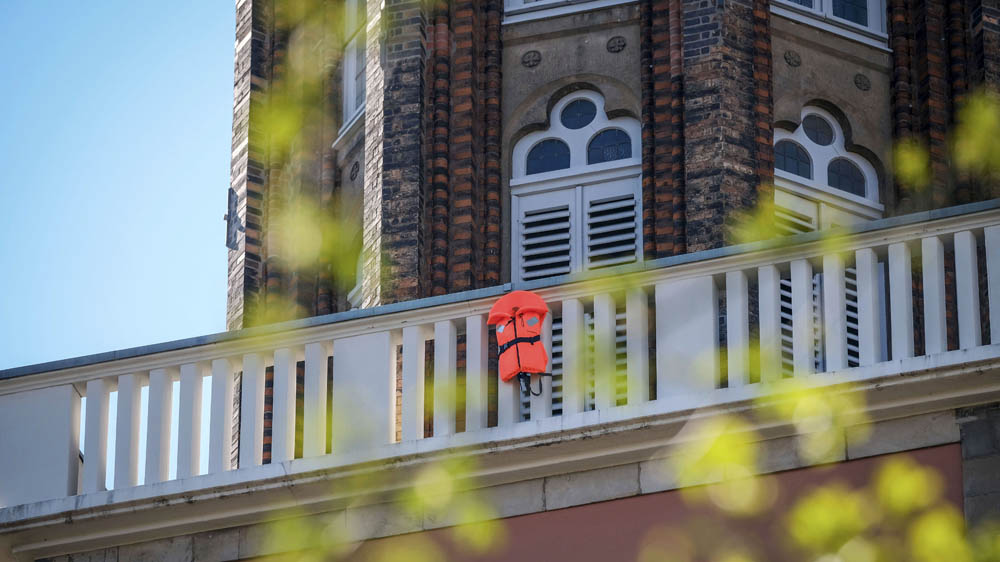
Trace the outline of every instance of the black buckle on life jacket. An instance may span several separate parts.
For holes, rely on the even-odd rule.
[[[517,374],[521,386],[522,392],[526,392],[533,396],[541,396],[543,389],[541,378],[539,380],[539,389],[537,393],[532,390],[530,384],[530,376],[533,374],[537,374],[541,377],[548,376],[546,377],[551,377],[552,373],[528,373],[522,372]]]
[[[498,351],[498,355],[502,355],[506,351],[520,343],[534,343],[540,341],[541,338],[540,335],[529,337],[516,337],[510,341],[506,343],[499,346]]]

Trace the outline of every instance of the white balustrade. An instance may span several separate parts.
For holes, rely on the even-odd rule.
[[[172,401],[173,391],[173,383],[176,377],[176,369],[170,368],[153,369],[149,375],[147,435],[146,439],[145,484],[149,484],[168,480],[170,455]]]
[[[914,357],[913,307],[911,251],[906,242],[891,244],[888,249],[889,261],[891,334],[892,360]]]
[[[986,265],[987,263],[987,277],[990,323],[990,343],[994,345],[1000,343],[1000,225],[987,227],[984,230]]]
[[[659,283],[655,289],[656,313],[657,385],[657,398],[715,389],[719,370],[718,343],[718,299],[716,283],[710,276]]]
[[[626,342],[627,364],[627,403],[631,405],[642,404],[649,401],[649,354],[650,348],[648,338],[648,295],[642,287],[635,287],[628,290],[626,294]]]
[[[457,362],[457,333],[455,324],[450,320],[434,323],[434,414],[433,418],[434,424],[433,432],[435,436],[450,435],[456,432],[456,412],[455,405],[457,386],[456,378]]]
[[[476,431],[487,428],[489,406],[488,397],[488,333],[486,321],[486,315],[481,314],[466,317],[466,431]]]
[[[271,462],[282,462],[294,459],[295,450],[296,390],[297,377],[296,373],[297,355],[292,349],[282,348],[274,351],[272,410]]]
[[[879,289],[878,258],[873,249],[865,248],[856,251],[855,256],[856,262],[858,293],[858,318],[859,362],[861,366],[867,366],[881,361],[882,335],[880,320],[882,302]]]
[[[109,379],[102,378],[88,381],[86,385],[86,429],[84,437],[84,448],[85,454],[83,467],[82,488],[82,493],[101,491],[106,489],[106,480],[109,396],[112,386]]]
[[[198,475],[200,466],[201,434],[202,388],[204,379],[207,373],[207,367],[204,363],[183,364],[180,369],[177,451],[177,478],[180,479]]]
[[[977,242],[974,234],[969,231],[956,232],[954,238],[958,326],[959,334],[959,348],[964,349],[970,349],[981,345],[981,328],[979,290],[979,270],[978,265]]]
[[[310,457],[320,456],[326,454],[329,437],[327,433],[328,360],[331,346],[325,342],[313,342],[305,345],[304,357],[305,361],[303,410],[303,457]]]
[[[433,440],[423,441],[416,450],[495,440],[535,430],[531,424],[520,425],[522,396],[519,381],[498,382],[496,402],[490,402],[489,331],[486,314],[496,296],[353,320],[353,324],[306,327],[261,344],[250,338],[199,349],[85,367],[86,376],[48,387],[6,393],[0,379],[0,419],[12,425],[22,418],[33,420],[49,449],[24,453],[34,472],[0,461],[0,506],[69,494],[99,494],[106,488],[110,394],[117,389],[117,424],[114,437],[114,489],[126,489],[139,484],[139,441],[145,439],[145,484],[154,487],[168,479],[173,460],[177,478],[199,487],[202,431],[208,431],[208,476],[238,468],[233,480],[262,472],[265,370],[273,364],[271,463],[286,463],[285,470],[316,470],[316,458],[330,454],[329,466],[371,450],[382,456],[396,446],[410,454],[425,434],[425,346],[433,338]],[[697,392],[700,400],[720,386],[719,316],[725,321],[727,386],[744,398],[752,391],[758,365],[762,383],[783,377],[782,331],[791,328],[793,377],[810,376],[819,364],[827,371],[886,373],[869,367],[890,359],[899,366],[914,355],[912,248],[919,242],[923,289],[923,334],[926,355],[947,354],[947,318],[955,318],[963,351],[983,346],[980,298],[988,298],[991,344],[1000,343],[1000,224],[975,224],[897,232],[890,228],[852,245],[849,237],[837,254],[817,243],[707,260],[704,274],[693,264],[639,271],[617,286],[612,280],[591,286],[581,283],[541,289],[551,308],[540,331],[552,370],[553,321],[562,322],[561,416],[567,428],[605,420],[585,410],[611,411],[622,397],[617,391],[624,344],[628,410],[647,415],[662,413]],[[547,432],[555,428],[552,377],[532,376],[532,388],[543,392],[529,400],[530,419]],[[857,283],[857,340],[860,371],[854,371],[848,336],[854,316],[848,285],[852,259]],[[945,300],[945,249],[953,243],[956,303]],[[83,473],[77,487],[80,391],[86,394]],[[459,335],[465,331],[465,397],[456,396]],[[455,437],[457,401],[465,400],[465,436]],[[211,391],[209,418],[202,419],[202,387],[209,376]],[[297,368],[304,362],[304,401],[297,412]],[[790,275],[791,301],[782,303],[782,272]],[[401,402],[397,408],[397,358],[401,343]],[[986,287],[981,287],[979,255],[985,255]],[[241,371],[241,395],[234,397],[234,376]],[[28,446],[23,438],[3,437],[18,448]],[[301,437],[303,461],[295,458],[296,438]],[[620,306],[624,305],[624,334],[617,324]],[[650,343],[650,314],[654,314],[655,344]],[[724,281],[725,309],[719,310],[719,291]],[[489,427],[490,411],[496,409],[498,428]],[[172,427],[177,427],[176,449],[170,450]],[[148,401],[144,412],[140,396],[148,384]],[[822,342],[817,343],[817,321],[822,320]],[[591,407],[587,396],[590,383],[595,396]],[[302,419],[301,435],[296,434],[297,413]],[[238,466],[232,466],[234,447],[238,447]],[[656,402],[651,402],[650,384],[655,384]],[[173,404],[174,384],[178,384],[177,408]],[[820,300],[813,294],[821,278]],[[759,345],[759,366],[753,348]]]
[[[408,326],[402,330],[402,393],[401,416],[401,440],[408,441],[423,438],[424,434],[425,382],[425,343],[430,334],[426,326]]]
[[[211,385],[212,390],[209,429],[209,473],[216,473],[232,469],[231,457],[233,422],[234,383],[234,366],[228,357],[212,360]]]
[[[749,384],[750,364],[749,360],[750,344],[748,286],[748,277],[744,271],[727,272],[725,277],[726,289],[726,334],[728,387],[737,387]]]
[[[925,353],[929,355],[947,351],[946,309],[945,288],[944,253],[944,244],[938,236],[932,236],[921,239],[923,289]]]
[[[138,482],[138,470],[140,427],[141,421],[141,388],[148,383],[148,377],[144,374],[136,374],[119,375],[118,381],[117,412],[115,450],[114,489],[120,489],[135,486]]]

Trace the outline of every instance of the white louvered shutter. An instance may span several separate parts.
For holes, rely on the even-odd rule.
[[[640,207],[638,197],[640,181],[638,178],[629,178],[585,187],[583,197],[584,231],[585,247],[583,253],[586,270],[591,270],[641,261],[641,226]]]
[[[517,278],[523,281],[559,275],[567,274],[576,269],[578,249],[574,247],[578,237],[574,231],[576,197],[573,190],[564,190],[516,197],[515,202],[518,219],[515,250],[517,254],[515,258]]]

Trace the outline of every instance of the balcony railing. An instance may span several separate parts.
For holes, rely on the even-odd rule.
[[[0,524],[101,506],[210,489],[465,446],[550,435],[752,398],[763,380],[801,376],[821,384],[879,378],[1000,356],[1000,204],[994,201],[877,221],[854,230],[815,233],[646,262],[599,277],[570,277],[486,289],[0,372],[0,424],[3,429],[0,468]],[[514,288],[537,291],[551,307],[543,338],[553,357],[556,377],[543,379],[543,395],[526,399],[516,384],[498,383],[489,363],[491,335],[485,315],[498,296]],[[117,392],[115,435],[109,435],[110,393]],[[264,465],[265,417],[270,418],[270,462]],[[265,378],[273,376],[273,394],[265,415]],[[141,436],[145,440],[143,484],[138,486]],[[202,441],[207,443],[207,473],[200,474]],[[296,380],[303,380],[303,400],[296,401]],[[114,464],[108,467],[108,447],[113,440]],[[148,405],[141,408],[142,387],[147,387]],[[171,407],[176,382],[179,408]],[[106,491],[109,470],[114,484]]]

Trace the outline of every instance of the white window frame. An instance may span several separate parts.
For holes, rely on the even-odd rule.
[[[881,218],[885,208],[879,201],[879,186],[877,173],[873,165],[866,159],[855,153],[849,152],[845,146],[845,137],[838,121],[827,110],[814,106],[804,106],[800,114],[799,125],[794,131],[779,128],[775,128],[773,141],[775,146],[782,141],[792,141],[804,149],[809,156],[812,168],[812,178],[810,179],[775,168],[775,187],[780,190],[787,191],[803,198],[867,219]],[[862,197],[828,186],[828,167],[831,161],[842,157],[858,166],[865,180],[866,196]],[[814,143],[805,133],[802,123],[807,115],[815,115],[821,117],[830,125],[833,132],[833,140],[828,146],[822,146]],[[822,228],[826,225],[818,224]]]
[[[833,0],[812,0],[816,7],[811,8],[788,0],[776,0],[770,4],[772,13],[843,36],[849,39],[888,51],[888,38],[886,26],[886,5],[885,0],[867,0],[867,4],[869,21],[868,25],[862,25],[833,15]]]
[[[608,196],[624,193],[620,182],[630,183],[635,202],[636,216],[636,261],[642,261],[641,196],[641,126],[638,120],[628,117],[607,118],[603,96],[594,91],[582,90],[566,96],[557,102],[550,111],[548,129],[527,134],[516,143],[512,152],[511,206],[512,234],[512,280],[521,281],[521,225],[522,211],[545,206],[537,201],[546,198],[540,194],[558,192],[575,191],[570,199],[571,243],[571,273],[585,270],[584,241],[586,236],[585,213],[587,200],[606,197],[601,191],[608,190]],[[587,149],[591,140],[600,132],[615,128],[625,131],[631,142],[633,157],[595,164],[587,164]],[[527,175],[526,170],[527,155],[540,141],[556,138],[566,143],[570,151],[570,166],[564,169]],[[560,117],[563,109],[572,102],[581,99],[590,100],[596,107],[596,115],[591,123],[579,129],[569,129],[563,126]]]
[[[511,0],[504,0],[505,12],[503,23],[508,24],[557,16],[602,8],[622,4],[634,3],[636,0]]]
[[[360,104],[355,103],[359,90],[365,88],[363,83],[359,86],[357,76],[359,72],[364,72],[364,68],[358,68],[358,56],[359,50],[366,59],[365,22],[358,17],[358,11],[363,0],[347,0],[345,6],[345,36],[347,40],[343,51],[342,78],[343,115],[341,133],[347,131],[360,117],[364,112],[365,104],[363,99]]]

